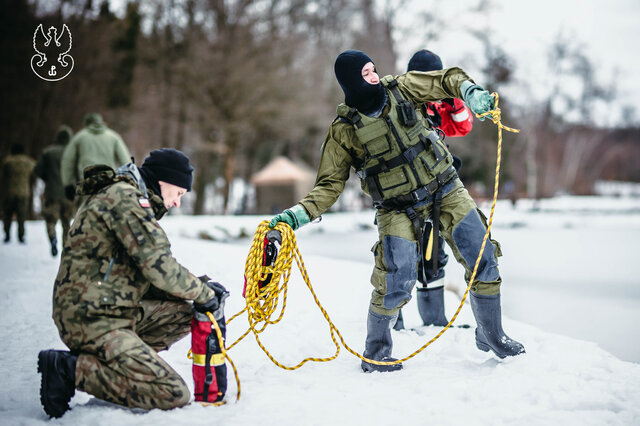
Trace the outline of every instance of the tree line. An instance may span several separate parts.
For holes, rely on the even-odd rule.
[[[58,126],[64,122],[79,131],[85,112],[100,111],[108,125],[122,135],[138,164],[151,149],[170,146],[184,151],[192,158],[196,169],[194,214],[209,213],[207,202],[214,194],[224,200],[218,212],[247,212],[248,198],[234,211],[229,206],[234,180],[250,181],[250,176],[277,155],[285,155],[316,167],[327,127],[335,117],[335,106],[344,98],[333,74],[333,62],[340,51],[352,47],[369,53],[382,75],[402,73],[394,31],[402,27],[396,12],[409,4],[405,1],[339,0],[209,0],[129,1],[117,15],[110,1],[74,0],[37,1],[15,0],[3,3],[0,20],[1,42],[0,115],[4,129],[0,158],[6,156],[12,143],[24,143],[27,153],[36,158],[52,140]],[[502,179],[508,196],[546,197],[559,192],[590,194],[596,179],[640,181],[640,146],[638,125],[621,128],[604,128],[592,114],[594,102],[615,102],[614,89],[597,84],[596,70],[580,48],[560,38],[549,50],[548,66],[556,75],[549,97],[534,102],[500,99],[505,123],[523,129],[520,135],[505,134],[505,166]],[[54,83],[41,80],[29,70],[34,30],[39,24],[60,28],[66,23],[73,36],[74,71],[66,78]],[[495,127],[478,123],[466,138],[446,140],[464,162],[461,176],[480,198],[492,189],[495,160]],[[468,29],[482,43],[482,75],[473,78],[492,91],[512,83],[514,76],[513,59],[489,37],[490,31]],[[417,38],[423,49],[438,35],[431,29],[440,24],[433,12],[425,12],[426,26]],[[564,90],[566,79],[578,80],[581,91]],[[470,13],[481,13],[491,5],[481,0]],[[572,121],[565,120],[568,110],[575,116]],[[441,0],[430,3],[446,8]]]

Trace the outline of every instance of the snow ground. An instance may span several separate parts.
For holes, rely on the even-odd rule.
[[[79,391],[73,399],[71,411],[53,424],[137,425],[142,424],[166,425],[185,424],[265,425],[390,424],[484,425],[523,424],[640,425],[640,351],[637,346],[640,292],[634,268],[640,231],[640,199],[566,197],[543,202],[535,212],[524,200],[514,209],[504,203],[498,205],[493,236],[502,243],[503,306],[505,331],[525,345],[527,354],[504,362],[475,348],[473,329],[452,328],[424,352],[405,363],[404,371],[391,374],[361,374],[358,360],[342,348],[338,359],[326,364],[309,363],[292,373],[276,367],[262,352],[251,335],[229,352],[240,373],[243,397],[235,403],[235,381],[230,371],[226,406],[215,408],[194,404],[178,410],[139,412],[109,406]],[[47,348],[64,349],[51,318],[51,291],[59,260],[50,256],[42,221],[27,223],[27,245],[12,244],[0,245],[0,319],[2,324],[0,354],[0,425],[33,425],[49,422],[39,403],[39,376],[36,372],[37,351]],[[298,243],[317,295],[349,345],[360,352],[363,348],[372,258],[369,250],[376,237],[372,212],[326,215],[323,221],[297,231]],[[236,237],[243,231],[250,235],[263,217],[171,216],[161,221],[170,237],[175,257],[197,275],[205,273],[226,285],[232,291],[226,309],[228,317],[242,308],[242,276],[250,239]],[[280,362],[293,366],[307,356],[331,356],[335,351],[324,319],[316,307],[297,270],[292,273],[284,321],[267,329],[260,338]],[[412,331],[394,332],[394,356],[407,356],[439,331],[435,326]],[[186,357],[190,342],[187,337],[162,354],[192,388],[190,362]],[[447,268],[447,287],[463,291],[462,270],[452,259]],[[229,324],[228,341],[232,341],[246,329],[246,319],[240,318]],[[420,324],[414,302],[404,309],[406,323],[411,327]],[[451,317],[460,300],[452,291],[446,293],[446,310]],[[455,323],[475,325],[468,303]]]

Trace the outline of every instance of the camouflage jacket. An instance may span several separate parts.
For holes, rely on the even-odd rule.
[[[94,166],[85,171],[87,176],[79,188],[79,193],[89,196],[76,215],[63,250],[53,293],[53,317],[63,341],[71,350],[78,350],[87,345],[95,345],[102,335],[116,329],[135,329],[136,321],[142,313],[140,307],[142,298],[149,298],[151,291],[182,299],[204,303],[215,296],[214,292],[173,258],[167,237],[157,221],[166,211],[160,197],[152,193],[150,198],[146,197],[133,176],[116,174],[113,169],[106,166]]]
[[[11,155],[7,156],[2,165],[2,178],[3,194],[12,197],[29,198],[31,195],[32,176],[36,162],[33,159],[23,154]]]
[[[318,217],[333,205],[343,191],[352,166],[356,171],[360,170],[365,160],[365,151],[363,146],[356,135],[353,125],[336,119],[331,125],[322,148],[322,152],[315,185],[309,194],[299,202],[305,209],[312,220]],[[461,98],[460,85],[467,80],[473,80],[461,69],[456,67],[430,72],[421,72],[413,71],[395,77],[404,96],[418,105],[427,102],[433,102],[448,98]],[[383,111],[381,116],[382,120],[389,111],[389,104]],[[367,192],[366,186],[362,180],[362,189]]]

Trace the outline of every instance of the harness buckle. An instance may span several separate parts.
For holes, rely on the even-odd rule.
[[[411,197],[414,203],[417,203],[424,200],[425,199],[429,196],[429,192],[426,187],[421,187],[411,192]]]

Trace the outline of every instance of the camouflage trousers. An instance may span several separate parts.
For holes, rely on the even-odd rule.
[[[47,234],[51,241],[56,235],[55,227],[58,220],[61,221],[63,232],[63,243],[66,241],[67,235],[74,212],[73,202],[63,197],[64,198],[46,199],[42,211],[42,215],[45,219]]]
[[[24,238],[25,230],[24,224],[26,219],[29,205],[29,198],[9,196],[3,199],[2,205],[3,207],[3,221],[5,236],[9,240],[11,224],[15,212],[18,228],[18,237],[21,241]]]
[[[76,366],[76,388],[104,400],[131,408],[154,409],[170,409],[188,404],[191,397],[190,391],[183,379],[157,353],[189,334],[192,315],[191,305],[186,302],[143,300],[141,305],[144,311],[142,318],[136,324],[135,330],[127,329],[116,329],[102,336],[95,342],[81,347]]]
[[[372,249],[376,263],[370,280],[374,288],[371,299],[370,309],[378,314],[392,316],[411,299],[411,293],[418,277],[419,248],[413,224],[405,212],[401,211],[378,209],[376,216],[379,238]],[[441,202],[440,225],[440,235],[451,248],[455,259],[465,268],[465,281],[469,282],[487,228],[486,219],[458,178],[454,179],[443,187],[444,195]],[[500,244],[496,241],[489,238],[485,247],[478,270],[471,289],[476,293],[484,295],[499,295],[501,279],[498,269],[497,257],[501,256]],[[415,208],[416,213],[424,218],[429,218],[434,204],[430,203]]]

